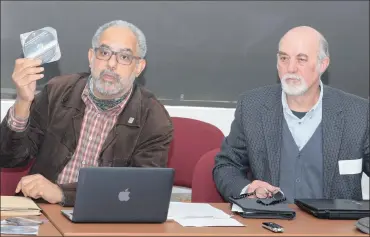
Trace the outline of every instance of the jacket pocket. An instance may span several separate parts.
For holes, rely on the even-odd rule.
[[[115,167],[125,167],[130,166],[129,163],[130,163],[128,158],[121,158],[115,157],[113,160],[113,164],[111,164]]]

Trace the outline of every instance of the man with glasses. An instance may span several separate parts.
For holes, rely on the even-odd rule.
[[[324,198],[329,199],[340,198],[362,200],[361,179],[363,171],[369,175],[370,169],[369,144],[369,101],[323,84],[320,79],[329,65],[329,56],[328,43],[320,33],[311,27],[301,26],[292,29],[285,34],[280,41],[277,56],[277,69],[282,85],[273,85],[255,89],[242,95],[236,107],[235,118],[232,123],[230,133],[224,141],[220,153],[216,155],[213,173],[214,180],[219,191],[226,200],[230,197],[249,197],[262,199],[268,197],[281,196],[280,189],[288,201],[292,202],[297,198]]]
[[[11,107],[1,125],[0,167],[11,167],[22,166],[34,156],[35,162],[29,174],[21,179],[15,192],[36,199],[41,198],[50,203],[60,203],[66,206],[74,206],[79,169],[83,167],[112,166],[155,167],[165,167],[167,163],[169,146],[173,136],[173,129],[170,117],[164,107],[152,93],[133,83],[146,66],[145,58],[147,48],[145,36],[137,27],[128,22],[117,20],[105,24],[98,29],[92,39],[92,47],[88,52],[91,73],[77,74],[56,77],[51,80],[40,93],[35,96],[36,81],[43,77],[43,68],[39,59],[17,59],[12,77],[17,89],[17,98],[15,104]]]

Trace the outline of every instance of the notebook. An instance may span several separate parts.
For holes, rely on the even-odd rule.
[[[1,196],[1,216],[26,216],[39,215],[41,214],[41,210],[33,200],[29,198],[20,196]]]

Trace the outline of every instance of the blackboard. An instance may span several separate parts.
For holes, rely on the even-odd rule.
[[[320,31],[328,39],[331,58],[331,64],[328,71],[323,78],[324,83],[368,99],[369,90],[369,1],[288,1],[284,2],[262,1],[255,2],[249,1],[190,1],[186,2],[176,1],[163,2],[155,1],[105,2],[91,1],[32,1],[28,2],[14,1],[1,1],[1,98],[14,98],[15,92],[11,79],[15,59],[22,55],[19,34],[47,26],[57,29],[62,56],[60,61],[47,65],[45,78],[38,85],[39,90],[52,77],[57,75],[88,71],[87,53],[91,43],[91,38],[99,26],[109,21],[119,19],[126,20],[138,26],[145,33],[148,43],[147,66],[143,76],[137,80],[155,93],[164,104],[171,105],[205,106],[214,107],[235,107],[235,102],[244,91],[268,84],[277,83],[276,56],[279,41],[285,32],[293,27],[301,25],[309,25]]]

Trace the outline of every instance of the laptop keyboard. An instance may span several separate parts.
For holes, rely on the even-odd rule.
[[[64,213],[68,215],[73,216],[73,210],[63,210]]]

